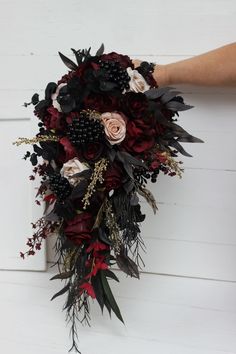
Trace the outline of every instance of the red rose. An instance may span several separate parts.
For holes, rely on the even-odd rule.
[[[75,148],[73,147],[71,143],[67,137],[62,137],[59,142],[63,146],[65,154],[65,159],[64,157],[65,162],[72,159],[77,156],[77,152]]]
[[[65,123],[66,122],[62,121],[62,115],[57,109],[52,106],[48,108],[47,109],[46,114],[43,119],[45,127],[49,130],[51,129],[60,130],[64,130],[65,128]]]
[[[106,171],[104,175],[104,184],[107,191],[108,191],[119,188],[121,186],[122,182],[122,169],[116,164],[111,165]]]
[[[140,119],[139,120],[131,121],[128,122],[126,127],[127,131],[125,140],[122,142],[121,147],[127,151],[131,153],[135,153],[137,154],[142,153],[152,148],[155,143],[155,130],[152,125],[150,120],[146,122]]]
[[[102,113],[105,112],[109,112],[113,111],[118,110],[119,105],[119,101],[118,97],[114,96],[115,95],[111,96],[103,94],[90,94],[89,96],[85,97],[84,102],[84,108],[87,109],[95,110]]]
[[[126,115],[127,116],[132,119],[140,118],[144,119],[147,113],[148,103],[146,96],[142,93],[127,92],[126,94],[122,95],[121,104],[122,110]]]
[[[83,212],[81,213],[76,215],[73,219],[66,222],[66,225],[64,229],[65,234],[71,241],[77,245],[80,245],[85,239],[90,240],[91,236],[92,228],[94,223],[93,218],[91,214],[87,212]]]
[[[122,55],[114,52],[110,52],[112,53],[104,54],[99,58],[103,61],[115,61],[119,62],[119,63],[123,69],[127,69],[125,68],[130,67],[133,69],[134,69],[134,66],[131,60],[127,55]]]
[[[98,143],[89,143],[85,145],[82,150],[82,155],[85,160],[88,160],[95,161],[99,159],[103,151],[104,147],[102,144]]]

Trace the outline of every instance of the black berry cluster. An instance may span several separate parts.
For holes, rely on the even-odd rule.
[[[72,188],[68,180],[60,175],[61,174],[54,174],[50,175],[49,178],[50,189],[55,193],[59,201],[61,201],[65,199],[70,195]]]
[[[142,185],[147,183],[147,179],[148,181],[150,179],[152,183],[156,183],[157,182],[157,178],[159,173],[159,169],[158,168],[153,171],[149,171],[141,169],[135,169],[134,172],[134,178]]]
[[[90,114],[85,112],[81,112],[78,118],[74,118],[71,124],[68,125],[68,130],[67,134],[69,139],[74,146],[78,146],[79,147],[82,145],[89,143],[95,142],[99,142],[103,139],[105,134],[104,131],[104,127],[100,122],[98,119],[95,119],[91,118]]]
[[[119,62],[114,61],[101,61],[100,59],[100,67],[106,71],[107,79],[109,81],[116,83],[120,90],[122,91],[125,89],[129,89],[129,84],[130,78],[126,70],[122,68]]]

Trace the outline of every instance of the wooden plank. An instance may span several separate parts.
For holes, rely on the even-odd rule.
[[[1,214],[1,230],[0,265],[0,269],[45,270],[45,248],[42,249],[36,257],[30,257],[24,261],[19,257],[19,252],[29,248],[25,245],[27,237],[31,237],[33,232],[31,228],[31,222],[37,220],[40,212],[35,206],[35,187],[29,180],[29,175],[32,174],[30,163],[23,160],[22,159],[27,149],[25,146],[16,147],[11,144],[20,136],[31,136],[31,122],[22,120],[24,121],[0,121],[1,132],[0,151],[1,166],[0,189],[2,201]]]
[[[143,275],[141,280],[127,278],[118,273],[121,283],[111,285],[126,322],[124,327],[113,315],[111,320],[105,311],[103,318],[97,304],[91,304],[92,324],[91,328],[79,326],[80,347],[82,351],[91,354],[104,354],[108,347],[113,347],[112,352],[119,354],[121,350],[133,354],[140,354],[146,351],[153,353],[159,352],[163,354],[231,354],[236,353],[235,325],[236,321],[236,310],[235,306],[236,284],[219,282],[147,275]],[[64,315],[61,311],[65,298],[59,298],[53,302],[47,301],[61,286],[59,281],[50,282],[47,280],[55,274],[51,270],[50,273],[0,272],[1,295],[0,308],[5,325],[2,329],[0,336],[1,348],[8,348],[21,354],[39,353],[43,350],[45,354],[63,353],[69,344],[68,335],[69,327],[64,324]],[[10,325],[12,332],[8,331]],[[11,321],[13,315],[15,321]]]
[[[120,52],[144,53],[179,54],[191,55],[208,50],[235,40],[235,13],[236,5],[234,0],[227,0],[227,7],[224,0],[217,0],[212,7],[212,0],[205,1],[203,6],[198,0],[187,1],[183,0],[179,1],[176,7],[172,0],[162,1],[150,0],[143,5],[143,0],[131,1],[119,1],[111,7],[109,0],[102,0],[97,3],[92,1],[82,2],[69,0],[65,3],[54,0],[49,1],[44,0],[38,1],[22,0],[19,4],[12,0],[1,0],[0,31],[8,36],[2,36],[2,45],[0,51],[3,55],[16,53],[20,54],[39,53],[56,53],[58,49],[64,51],[74,46],[85,47],[91,46],[97,48],[103,40],[108,50],[114,49],[114,43]],[[9,31],[9,21],[14,17],[14,31]],[[118,23],[113,19],[119,19]]]

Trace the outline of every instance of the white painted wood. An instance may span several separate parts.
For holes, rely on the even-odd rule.
[[[106,43],[108,51],[116,48],[121,52],[130,52],[138,54],[188,54],[192,55],[235,40],[235,19],[236,5],[234,0],[208,0],[203,3],[196,0],[182,0],[177,3],[172,0],[147,0],[144,5],[142,0],[132,0],[115,2],[112,6],[108,0],[103,0],[96,2],[89,0],[85,2],[76,0],[61,1],[55,0],[48,1],[44,0],[22,0],[19,4],[14,0],[1,0],[0,33],[4,33],[0,50],[1,55],[24,54],[35,53],[40,54],[51,53],[55,54],[59,48],[63,51],[75,46],[84,47],[91,45],[97,48],[102,41]],[[9,29],[9,21],[14,18],[14,30]]]
[[[27,238],[32,236],[31,222],[37,220],[41,210],[34,205],[34,198],[36,193],[35,186],[29,179],[29,175],[32,174],[30,163],[22,160],[27,148],[24,146],[17,147],[12,145],[13,141],[17,140],[18,136],[31,136],[32,133],[30,120],[13,120],[9,121],[0,120],[1,137],[0,142],[0,154],[1,168],[0,183],[1,205],[1,228],[0,255],[0,269],[15,269],[38,270],[45,270],[45,249],[43,248],[36,257],[30,257],[24,261],[20,258],[19,253],[28,249],[28,246],[26,246]]]
[[[236,354],[235,332],[236,320],[236,308],[235,304],[236,284],[196,279],[188,279],[164,276],[145,275],[139,280],[127,278],[117,271],[120,282],[111,284],[115,296],[125,319],[125,327],[113,315],[111,321],[106,311],[102,317],[98,305],[91,303],[92,328],[79,326],[80,347],[82,353],[93,354],[105,354],[109,352],[116,354],[122,352],[132,354],[143,354],[143,352],[169,354]],[[68,339],[69,327],[65,326],[64,315],[61,311],[65,298],[59,298],[51,303],[49,299],[63,285],[58,281],[48,282],[55,273],[51,271],[46,273],[14,272],[0,272],[0,308],[3,324],[0,333],[0,343],[2,351],[6,354],[28,354],[32,353],[59,354],[65,353],[70,343]]]

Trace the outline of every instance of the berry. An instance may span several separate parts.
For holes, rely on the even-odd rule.
[[[119,89],[122,91],[126,88],[127,89],[129,88],[129,84],[130,78],[126,70],[122,68],[119,62],[103,61],[100,60],[100,67],[105,70],[106,74],[106,78],[108,82],[109,81],[116,83]]]
[[[59,174],[53,173],[55,174],[50,175],[49,178],[49,184],[51,189],[57,196],[59,201],[61,201],[65,199],[70,195],[72,188],[70,185],[68,180]]]

